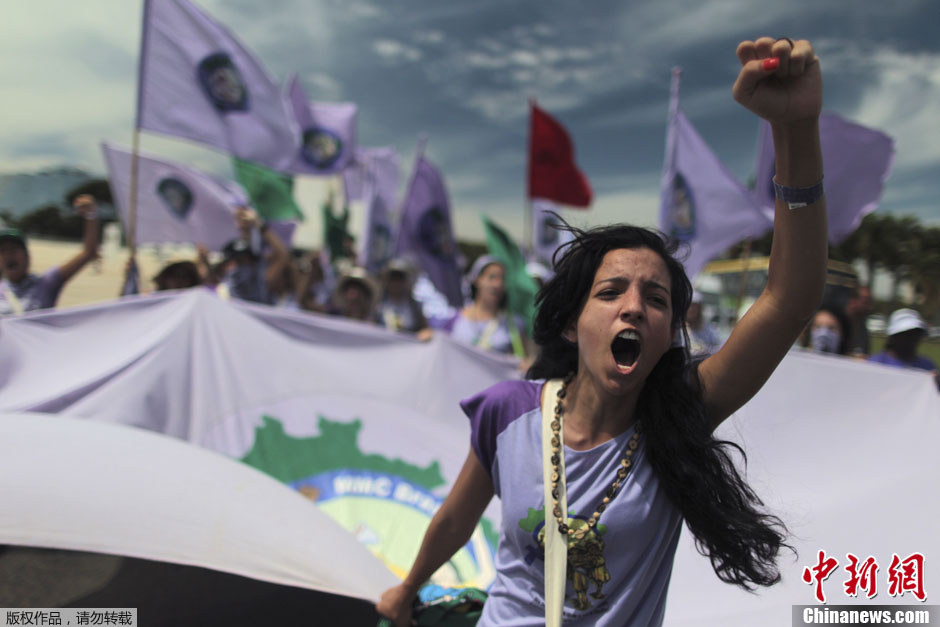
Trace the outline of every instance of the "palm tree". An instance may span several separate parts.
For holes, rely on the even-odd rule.
[[[866,268],[866,285],[871,289],[875,270],[882,265],[883,248],[881,244],[881,238],[879,234],[886,220],[890,220],[890,216],[885,216],[881,214],[871,213],[864,218],[857,229],[839,245],[831,247],[830,254],[832,258],[851,263],[857,260],[862,260]]]
[[[906,261],[904,278],[910,281],[914,287],[915,293],[921,300],[922,314],[929,319],[935,319],[940,313],[940,228],[916,225],[911,234],[910,243],[906,252],[908,257]]]

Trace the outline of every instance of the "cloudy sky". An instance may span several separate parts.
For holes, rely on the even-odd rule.
[[[279,82],[295,71],[312,99],[328,101],[350,100],[359,104],[359,140],[362,145],[396,147],[408,171],[420,132],[428,137],[427,153],[445,175],[455,209],[458,236],[476,238],[481,232],[479,213],[487,213],[518,235],[522,229],[528,113],[527,99],[533,97],[567,127],[577,147],[577,159],[594,187],[596,200],[590,212],[566,212],[579,225],[622,221],[655,225],[671,67],[683,67],[682,108],[720,158],[744,181],[752,174],[757,121],[732,101],[730,90],[739,66],[733,52],[740,39],[786,35],[812,39],[823,62],[827,109],[885,132],[895,138],[898,156],[882,202],[883,210],[915,215],[925,222],[940,224],[940,43],[935,27],[940,6],[931,0],[827,2],[800,0],[772,3],[738,0],[640,2],[596,0],[590,2],[378,0],[196,0],[198,4],[239,36]],[[104,174],[100,140],[130,146],[136,102],[136,75],[142,2],[138,0],[34,0],[5,3],[0,28],[0,80],[3,90],[0,124],[0,172],[13,173],[66,164]],[[153,136],[143,137],[142,149],[223,175],[230,175],[227,159],[209,149]]]

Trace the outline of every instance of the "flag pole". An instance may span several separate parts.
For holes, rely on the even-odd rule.
[[[138,78],[137,103],[132,144],[131,169],[129,185],[130,191],[130,197],[128,205],[127,231],[128,247],[132,257],[136,256],[136,248],[137,240],[136,235],[138,192],[139,154],[141,107],[143,100],[142,94],[147,44],[147,26],[151,3],[151,0],[144,0],[142,9],[141,36],[141,41],[138,64]]]
[[[529,140],[526,153],[526,179],[524,185],[524,216],[522,244],[523,255],[525,256],[534,251],[534,235],[532,227],[533,217],[533,211],[530,184],[531,179],[532,157],[533,118],[532,111],[535,102],[534,98],[530,96],[528,100],[530,121],[529,130]]]
[[[681,76],[682,70],[680,66],[674,66],[671,73],[670,96],[668,108],[663,168],[660,193],[659,228],[668,234],[671,230],[673,202],[673,194],[672,189],[676,173],[676,150],[678,139],[676,124],[679,108],[678,102]]]
[[[128,208],[128,247],[132,258],[136,255],[136,234],[137,212],[138,190],[139,156],[139,145],[140,129],[135,127],[134,131],[132,145],[131,168],[129,185],[130,191],[130,198]]]

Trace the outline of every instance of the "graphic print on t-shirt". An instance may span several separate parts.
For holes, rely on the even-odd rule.
[[[607,569],[604,554],[605,544],[602,537],[607,531],[606,525],[599,524],[592,528],[588,523],[590,516],[581,516],[569,511],[567,525],[576,532],[568,537],[568,556],[566,577],[574,591],[573,597],[566,594],[565,601],[577,610],[583,611],[591,609],[593,605],[606,599],[602,591],[603,585],[610,580],[610,574]],[[532,535],[533,544],[527,547],[526,563],[531,565],[537,559],[544,561],[545,513],[543,509],[529,508],[527,518],[519,521],[519,527]],[[589,593],[592,584],[595,590]]]

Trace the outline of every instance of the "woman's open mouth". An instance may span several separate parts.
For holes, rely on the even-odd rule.
[[[636,362],[641,351],[640,338],[639,334],[633,330],[626,330],[618,334],[611,344],[612,353],[618,366],[626,368],[632,367]]]

